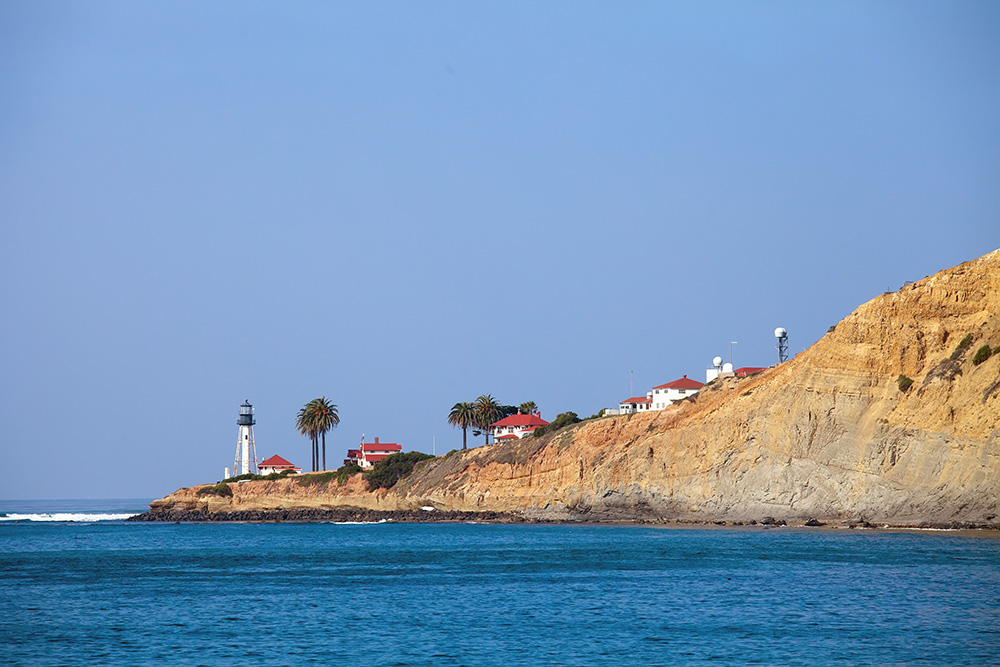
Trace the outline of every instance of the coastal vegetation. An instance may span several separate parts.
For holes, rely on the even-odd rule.
[[[546,426],[540,426],[533,430],[534,437],[540,437],[548,433],[553,432],[567,426],[578,423],[582,421],[575,412],[570,411],[558,414],[553,421]]]
[[[391,455],[374,464],[371,469],[364,472],[364,478],[368,485],[370,490],[381,488],[391,488],[401,479],[411,474],[418,463],[430,459],[437,458],[432,455],[416,452],[406,452]]]
[[[327,432],[339,424],[338,408],[324,396],[309,401],[299,412],[296,418],[296,428],[302,435],[310,438],[312,445],[312,471],[325,470],[325,437]],[[320,440],[322,440],[322,460],[320,460]]]
[[[526,401],[517,406],[511,405],[502,405],[488,393],[480,396],[473,402],[457,402],[452,408],[448,417],[448,423],[455,427],[461,428],[463,432],[463,450],[467,450],[467,428],[474,427],[473,436],[485,435],[484,444],[489,444],[489,437],[492,432],[492,425],[508,416],[519,413],[525,415],[535,414],[538,409],[537,404],[533,401]]]
[[[474,424],[480,432],[485,434],[485,441],[487,445],[489,441],[489,435],[492,430],[492,424],[501,419],[505,416],[505,410],[489,393],[478,397],[474,405],[475,419]]]
[[[958,360],[971,345],[973,341],[973,335],[970,333],[963,338],[953,352],[950,358],[953,360]]]
[[[988,344],[985,344],[977,350],[973,358],[972,363],[977,366],[986,361],[996,350],[992,350]]]
[[[463,450],[467,449],[467,429],[475,424],[476,417],[475,408],[473,404],[469,402],[459,402],[454,405],[448,417],[448,423],[463,430]]]
[[[229,497],[233,495],[233,493],[227,482],[223,481],[215,485],[207,486],[198,489],[197,495],[214,495],[222,497]]]
[[[325,471],[323,472],[307,473],[296,476],[296,482],[299,486],[306,487],[325,484],[338,476],[338,471]]]
[[[906,392],[912,385],[914,380],[903,374],[900,374],[897,379],[897,385],[900,392]]]
[[[336,477],[338,486],[342,486],[347,479],[357,473],[362,472],[362,468],[356,463],[349,461],[336,470]]]
[[[265,475],[250,473],[235,476],[224,479],[222,482],[230,483],[244,481],[274,480],[284,478],[293,473],[293,470],[283,470],[283,471],[271,473]]]

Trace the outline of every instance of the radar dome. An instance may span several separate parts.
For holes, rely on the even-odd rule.
[[[713,358],[713,366],[717,368],[721,367],[723,363],[723,359],[721,356],[717,356]]]
[[[774,334],[776,338],[782,338],[787,337],[787,333],[786,329],[782,327],[775,328]]]
[[[722,368],[724,373],[732,373],[733,371],[733,364],[728,362],[724,364]]]

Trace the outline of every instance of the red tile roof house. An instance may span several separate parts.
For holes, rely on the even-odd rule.
[[[747,377],[754,374],[768,369],[768,367],[742,367],[735,370],[734,373],[736,377]]]
[[[491,425],[494,435],[494,441],[501,440],[519,439],[530,433],[540,426],[544,426],[550,423],[540,418],[539,414],[530,414],[528,415],[517,413],[509,416],[496,422]]]
[[[276,454],[271,457],[266,459],[259,464],[258,469],[258,474],[265,475],[281,472],[288,470],[295,474],[301,473],[301,468],[295,466],[290,462]]]
[[[344,464],[355,463],[363,468],[369,468],[379,461],[392,454],[401,452],[401,446],[395,443],[380,443],[378,437],[375,437],[373,443],[366,443],[362,441],[358,449],[348,449],[348,458],[344,459]]]
[[[649,410],[653,400],[648,396],[643,396],[641,397],[631,397],[619,403],[619,414],[629,414],[637,412],[644,412]]]
[[[703,383],[688,378],[685,374],[682,378],[653,388],[647,395],[652,401],[651,410],[662,410],[668,407],[674,402],[681,400],[696,393],[703,385]]]

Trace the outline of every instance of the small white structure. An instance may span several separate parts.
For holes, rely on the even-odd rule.
[[[401,452],[401,445],[394,443],[380,443],[379,438],[375,437],[373,443],[366,443],[362,440],[358,449],[348,449],[348,456],[344,461],[345,464],[354,463],[358,465],[362,468],[369,468],[389,455]]]
[[[301,468],[295,466],[290,462],[276,454],[266,459],[259,464],[259,475],[266,475],[282,472],[287,470],[295,474],[301,473]]]
[[[491,425],[494,435],[494,441],[501,440],[519,439],[530,433],[540,426],[545,426],[550,423],[542,419],[537,412],[533,414],[526,414],[517,413],[508,416],[496,422]]]
[[[651,395],[639,397],[631,397],[619,403],[619,414],[630,414],[638,412],[645,412],[651,409],[652,401]]]
[[[234,476],[257,472],[257,461],[254,438],[253,427],[255,423],[254,412],[247,399],[240,407],[238,422],[238,439],[233,471]]]
[[[662,410],[668,407],[675,402],[681,400],[698,392],[703,385],[703,383],[690,379],[685,375],[680,379],[653,388],[648,395],[651,400],[651,410]]]
[[[712,362],[712,366],[706,370],[706,383],[713,381],[721,375],[723,366],[723,358],[720,356],[715,356]]]

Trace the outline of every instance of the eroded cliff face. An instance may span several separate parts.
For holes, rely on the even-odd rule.
[[[990,524],[1000,513],[1000,354],[977,366],[971,362],[980,345],[1000,346],[1000,250],[867,302],[797,358],[749,378],[718,381],[695,397],[665,411],[591,420],[544,437],[482,447],[430,461],[390,491],[367,492],[359,476],[342,485],[304,487],[295,479],[233,485],[233,498],[196,495],[195,489],[184,489],[152,505],[214,511],[237,508],[350,507],[393,510],[431,506],[448,510],[519,512],[542,518],[638,518],[744,520],[770,516],[781,519],[864,519],[897,523],[958,521]],[[968,333],[974,340],[954,361],[948,358]],[[915,381],[908,391],[899,391],[896,378],[902,373]]]

